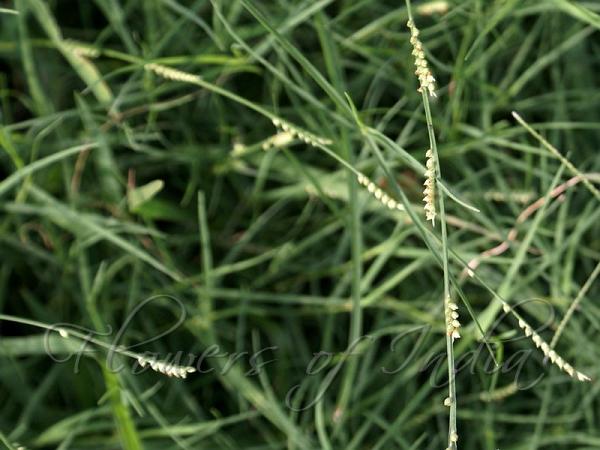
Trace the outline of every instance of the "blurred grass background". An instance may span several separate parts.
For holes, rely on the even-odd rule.
[[[95,0],[17,0],[0,2],[0,307],[2,314],[49,324],[66,323],[99,333],[99,339],[111,343],[125,322],[118,344],[131,346],[176,329],[131,350],[171,357],[180,351],[203,359],[202,372],[182,381],[153,372],[133,373],[136,361],[117,356],[111,365],[102,349],[69,358],[77,341],[49,340],[61,364],[50,359],[42,328],[6,320],[0,323],[0,441],[6,448],[115,449],[442,449],[446,447],[445,331],[437,228],[424,223],[421,198],[427,131],[414,71],[404,2],[359,0]],[[600,449],[599,356],[600,290],[592,275],[600,257],[598,198],[580,182],[517,225],[519,213],[575,174],[513,119],[510,111],[517,111],[595,184],[599,181],[600,108],[600,3],[593,1],[541,0],[453,0],[413,3],[413,11],[439,91],[432,108],[444,181],[456,196],[480,210],[478,214],[451,200],[447,201],[452,277],[463,321],[463,339],[457,342],[459,449]],[[590,284],[556,348],[594,381],[580,384],[547,363],[529,340],[522,339],[513,319],[502,318],[495,295],[514,305],[534,298],[519,308],[548,340],[586,280]],[[332,142],[330,154],[298,142],[265,151],[261,148],[276,132],[271,119],[276,116]],[[418,220],[385,208],[368,195],[339,159],[364,173],[391,195],[401,188]],[[515,225],[519,234],[506,253],[481,261],[476,278],[463,277],[464,262],[501,243]],[[201,76],[202,86],[163,79],[143,67],[154,62]],[[501,366],[495,372],[472,319],[477,318],[488,333],[489,347]],[[356,105],[360,126],[345,95]]]

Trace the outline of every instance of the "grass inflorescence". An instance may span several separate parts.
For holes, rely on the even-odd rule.
[[[0,445],[7,448],[148,449],[407,449],[496,450],[598,448],[599,310],[594,300],[600,293],[600,180],[597,46],[600,8],[593,2],[556,0],[373,2],[218,0],[120,0],[85,2],[14,0],[0,6],[0,399]]]

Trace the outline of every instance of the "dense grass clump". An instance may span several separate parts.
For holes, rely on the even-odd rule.
[[[600,309],[598,305],[600,265],[600,3],[575,0],[462,0],[405,2],[349,0],[15,0],[0,2],[0,443],[7,449],[403,449],[590,449],[600,447]]]

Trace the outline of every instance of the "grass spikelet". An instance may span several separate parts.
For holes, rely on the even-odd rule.
[[[458,311],[458,307],[456,303],[455,304],[449,296],[445,300],[445,313],[446,331],[447,335],[451,337],[453,341],[456,339],[460,338],[460,334],[459,330],[461,325],[458,319],[459,316]]]
[[[436,97],[435,88],[435,80],[428,66],[422,44],[418,37],[419,36],[419,32],[413,20],[408,20],[407,25],[410,30],[411,36],[410,41],[413,47],[412,55],[415,57],[415,65],[416,69],[415,74],[418,77],[420,85],[417,92],[427,92],[431,97]]]
[[[386,207],[392,210],[396,210],[403,211],[404,207],[399,203],[393,199],[381,189],[373,182],[369,178],[362,174],[357,174],[357,180],[361,185],[365,187],[370,194],[378,201]]]
[[[426,217],[426,220],[431,221],[433,226],[435,226],[436,209],[435,204],[435,163],[432,150],[430,148],[426,153],[427,158],[426,163],[425,180],[424,184],[425,188],[423,192],[424,197],[423,200],[425,204],[424,208]]]
[[[591,381],[590,377],[576,370],[572,365],[568,363],[559,355],[554,351],[551,347],[528,323],[505,302],[504,301],[502,306],[505,313],[510,313],[516,317],[518,321],[519,328],[524,332],[525,336],[530,338],[538,349],[556,366],[571,377],[580,381]]]
[[[496,389],[490,392],[481,392],[479,396],[480,400],[487,403],[501,401],[510,396],[514,394],[518,391],[518,386],[516,381],[501,388]]]
[[[67,331],[66,330],[62,328],[58,328],[57,331],[62,338],[68,339],[69,337],[69,335]]]
[[[483,198],[488,201],[499,202],[507,202],[512,201],[516,203],[522,204],[526,204],[531,202],[535,197],[535,193],[530,191],[514,191],[504,192],[495,190],[491,190],[484,193]]]
[[[100,55],[100,51],[95,48],[80,43],[72,40],[64,40],[64,47],[69,51],[78,56],[87,58],[92,59],[98,58]]]
[[[163,78],[175,81],[179,81],[187,83],[195,83],[200,80],[202,80],[200,76],[188,73],[183,71],[158,64],[153,63],[149,63],[144,65],[144,70],[150,71]]]
[[[448,1],[443,0],[439,1],[440,0],[434,0],[436,1],[431,1],[418,6],[416,10],[419,15],[426,16],[430,16],[436,14],[443,14],[447,13],[449,9],[449,5]]]
[[[155,371],[171,377],[181,378],[185,379],[189,373],[193,373],[197,370],[193,367],[189,366],[181,366],[162,361],[160,361],[153,359],[147,359],[143,356],[139,356],[137,360],[139,365],[142,367],[149,365],[151,369]]]
[[[262,145],[262,150],[268,150],[272,148],[281,148],[286,146],[290,144],[294,139],[294,135],[287,131],[281,131],[269,138],[264,141]]]
[[[296,138],[311,146],[316,147],[320,145],[324,146],[332,144],[331,140],[317,136],[278,118],[273,118],[272,122],[275,127],[282,131],[290,134],[294,138]]]

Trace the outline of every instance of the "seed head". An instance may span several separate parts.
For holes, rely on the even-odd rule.
[[[450,297],[445,298],[445,313],[446,331],[448,336],[451,336],[452,340],[460,338],[460,334],[459,330],[461,326],[460,322],[458,320],[459,315],[458,312],[458,306],[452,301]]]
[[[192,373],[196,371],[195,367],[187,366],[181,366],[169,363],[164,361],[160,361],[153,359],[147,359],[142,356],[138,356],[138,364],[142,367],[149,365],[151,369],[155,371],[166,375],[172,377],[182,378],[186,378],[188,373]]]
[[[100,57],[100,51],[95,48],[77,42],[72,40],[65,40],[64,43],[65,48],[77,56],[91,59]]]
[[[407,25],[411,33],[410,41],[413,47],[412,55],[415,57],[415,65],[416,69],[415,74],[418,77],[420,85],[417,91],[428,93],[431,97],[436,97],[435,88],[435,79],[429,69],[421,41],[418,39],[419,31],[412,20],[409,20]]]
[[[431,220],[433,227],[435,223],[436,210],[435,205],[435,163],[432,150],[430,148],[426,153],[427,160],[426,161],[426,166],[424,188],[423,194],[424,196],[423,200],[425,204],[424,208],[425,212],[426,220]]]
[[[435,14],[444,14],[448,12],[450,6],[447,1],[432,1],[423,4],[417,7],[417,13],[425,16],[429,16]]]
[[[362,186],[366,187],[367,191],[377,200],[386,207],[392,210],[396,210],[403,211],[404,207],[399,203],[388,195],[373,182],[368,178],[364,175],[359,173],[357,176],[357,180]]]
[[[278,118],[273,118],[272,121],[273,125],[284,132],[287,132],[292,138],[296,138],[304,142],[309,145],[314,147],[330,145],[332,141],[328,139],[320,137],[299,128],[285,121]]]
[[[188,83],[196,84],[197,82],[201,80],[200,76],[188,73],[183,71],[158,64],[150,63],[144,65],[144,69],[152,72],[166,79]]]
[[[591,381],[590,377],[574,369],[573,366],[568,363],[555,351],[551,347],[548,343],[544,341],[542,337],[536,332],[533,329],[523,318],[517,317],[519,326],[526,336],[530,338],[534,342],[535,346],[541,350],[545,357],[549,359],[551,363],[555,365],[560,369],[565,372],[571,377],[576,379],[579,381]],[[515,314],[508,304],[503,303],[504,312],[511,312]]]
[[[281,148],[285,147],[289,144],[294,140],[294,135],[288,131],[281,131],[276,134],[265,140],[262,145],[262,150],[268,150],[272,148]]]
[[[511,395],[515,394],[518,390],[518,385],[514,381],[513,383],[490,392],[484,392],[480,393],[479,397],[481,401],[488,402],[492,402],[499,401],[503,400]]]

